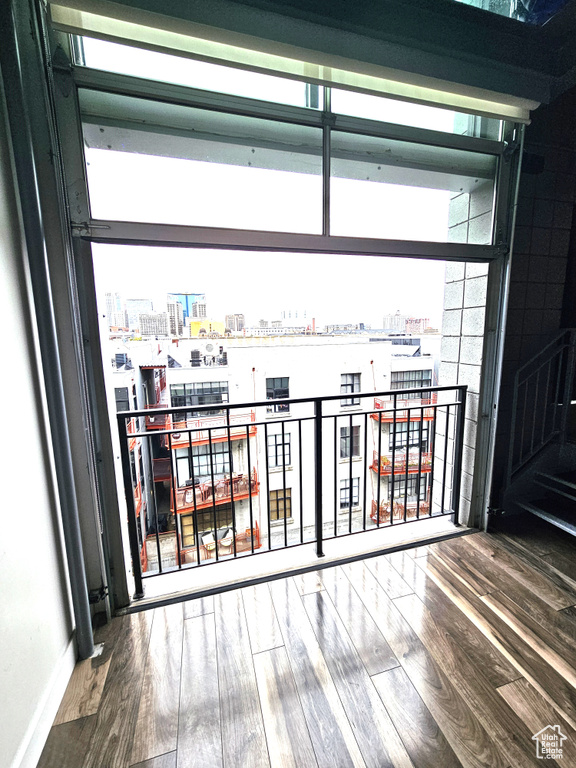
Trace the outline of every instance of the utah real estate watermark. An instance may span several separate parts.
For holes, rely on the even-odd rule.
[[[538,759],[547,759],[554,760],[562,758],[563,754],[563,749],[562,744],[567,738],[561,731],[559,725],[548,725],[531,737],[536,741],[536,755]]]

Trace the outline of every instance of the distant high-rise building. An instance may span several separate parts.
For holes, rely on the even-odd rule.
[[[128,320],[128,326],[130,330],[135,330],[139,329],[139,316],[142,314],[149,314],[153,312],[153,305],[151,300],[146,298],[126,299],[126,309]]]
[[[204,293],[172,293],[168,295],[168,302],[177,301],[182,305],[184,322],[186,324],[189,319],[193,317],[206,317],[206,299]],[[198,308],[194,309],[195,304],[200,304],[204,306],[204,314],[198,314]]]
[[[227,329],[238,332],[243,330],[245,326],[245,316],[242,314],[230,314],[225,316],[225,324]]]
[[[407,318],[406,323],[406,332],[413,334],[420,334],[424,332],[429,326],[429,318]]]
[[[139,328],[142,336],[170,336],[170,319],[168,313],[155,313],[143,314],[139,316]]]
[[[258,325],[259,328],[267,328],[269,327],[269,323],[268,321],[264,319],[260,319]]]
[[[206,303],[201,302],[197,302],[192,305],[192,310],[191,317],[196,319],[203,318],[207,317]]]
[[[183,308],[180,302],[176,301],[168,301],[167,306],[170,323],[170,334],[174,336],[182,337],[184,325]]]
[[[399,333],[406,333],[406,322],[409,317],[402,315],[397,310],[396,314],[384,316],[383,321],[383,328],[387,330],[393,331]]]
[[[108,292],[105,294],[106,310],[106,314],[108,321],[109,328],[128,328],[128,321],[123,299],[119,293],[114,293]]]

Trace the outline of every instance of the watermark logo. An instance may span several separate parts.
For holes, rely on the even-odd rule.
[[[562,744],[567,738],[561,731],[559,725],[548,725],[531,738],[536,741],[536,755],[538,759],[549,759],[553,760],[562,758],[563,754]]]

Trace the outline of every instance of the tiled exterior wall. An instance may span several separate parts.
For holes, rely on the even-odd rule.
[[[509,444],[513,382],[516,370],[535,355],[561,329],[563,301],[576,303],[576,296],[564,295],[570,240],[575,237],[573,212],[576,199],[576,90],[571,90],[551,105],[538,109],[526,131],[525,150],[520,185],[512,263],[503,370],[496,445],[494,482],[492,504],[499,506]]]
[[[460,509],[462,523],[470,523],[470,510],[474,492],[473,485],[480,377],[482,359],[488,264],[449,263],[446,268],[442,341],[439,384],[443,385],[464,384],[468,386],[464,440]],[[489,243],[492,214],[492,185],[485,182],[471,193],[462,193],[452,197],[449,214],[449,238],[451,242]],[[439,449],[444,437],[444,426],[439,424],[440,433]],[[452,441],[449,433],[450,446],[449,457],[452,453]]]

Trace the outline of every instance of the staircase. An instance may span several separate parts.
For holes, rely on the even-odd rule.
[[[562,332],[517,372],[514,384],[513,413],[506,485],[502,506],[506,513],[533,514],[576,536],[576,394],[575,389],[576,333],[573,329]]]
[[[532,483],[540,492],[539,498],[528,501],[517,501],[516,504],[519,508],[539,517],[576,536],[576,469],[571,471],[552,474],[551,472],[536,472],[532,478]]]

